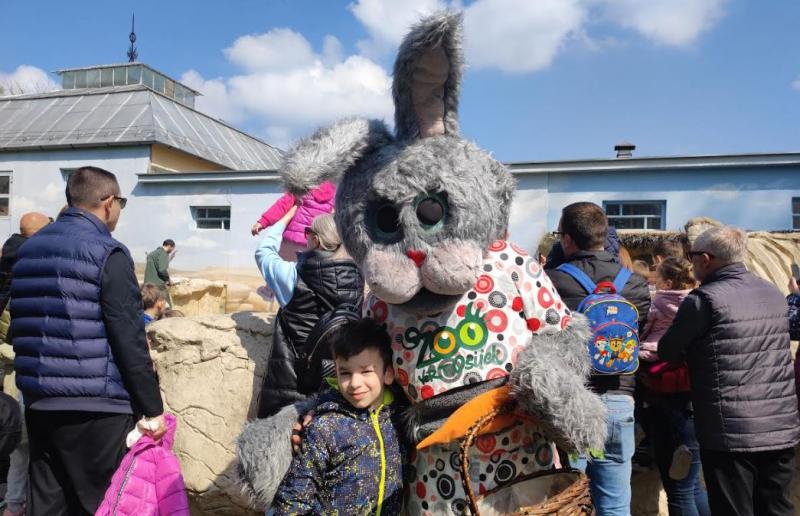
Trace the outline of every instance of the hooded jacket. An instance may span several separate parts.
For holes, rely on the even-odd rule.
[[[187,495],[178,460],[172,451],[176,428],[176,420],[172,414],[165,414],[167,425],[167,433],[157,442],[145,435],[139,438],[123,459],[119,467],[112,477],[111,483],[95,516],[127,516],[186,516],[190,515]]]
[[[403,491],[402,450],[399,438],[399,422],[390,389],[385,389],[383,404],[374,410],[356,409],[347,402],[338,391],[331,390],[322,395],[321,402],[315,409],[315,417],[305,430],[301,452],[293,458],[290,468],[280,485],[273,501],[271,515],[326,514],[353,515],[361,514],[395,515],[400,513]]]
[[[648,316],[647,323],[640,336],[640,359],[647,362],[654,362],[659,360],[657,352],[658,342],[670,326],[676,315],[681,303],[691,290],[658,290],[652,300]]]
[[[336,186],[329,182],[324,182],[318,187],[311,190],[300,199],[300,204],[297,211],[285,229],[283,236],[285,240],[304,246],[306,243],[305,228],[310,226],[314,218],[320,215],[331,213],[333,209],[336,190]],[[286,193],[267,210],[263,213],[258,222],[264,228],[272,225],[282,218],[295,203],[296,199],[293,195]]]

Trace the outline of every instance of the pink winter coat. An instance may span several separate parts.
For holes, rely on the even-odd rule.
[[[323,214],[332,213],[336,189],[335,185],[329,182],[324,182],[318,187],[310,191],[301,198],[301,202],[296,213],[287,226],[283,234],[284,239],[302,246],[306,246],[305,228],[310,226],[314,218]],[[287,192],[267,210],[262,215],[258,222],[264,228],[272,225],[282,218],[289,210],[295,202],[295,197]]]
[[[640,359],[649,362],[658,360],[657,350],[658,342],[671,325],[677,313],[679,306],[691,290],[658,290],[651,303],[650,309],[646,326],[642,334],[643,339],[640,346]]]
[[[97,516],[117,515],[156,516],[189,515],[189,504],[178,460],[171,450],[176,428],[176,422],[173,414],[165,414],[168,430],[159,442],[154,442],[152,438],[146,435],[141,437],[124,457],[121,464],[113,476],[103,501],[95,514]]]

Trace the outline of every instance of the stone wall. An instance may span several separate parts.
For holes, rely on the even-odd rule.
[[[246,421],[255,417],[257,403],[271,341],[272,319],[270,315],[244,312],[228,315],[214,315],[190,318],[174,318],[157,321],[147,328],[152,347],[151,353],[158,373],[166,410],[176,415],[178,426],[174,449],[181,463],[192,507],[192,514],[196,516],[212,515],[219,516],[252,514],[234,481],[235,439]]]
[[[186,316],[192,316],[210,314],[226,314],[227,296],[227,286],[224,282],[195,278],[174,278],[175,284],[169,289],[173,308],[179,310]]]

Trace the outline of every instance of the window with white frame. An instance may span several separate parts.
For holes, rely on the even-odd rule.
[[[800,228],[800,197],[792,197],[792,229],[799,230]]]
[[[603,206],[608,218],[608,224],[618,229],[637,229],[660,230],[665,230],[666,201],[662,200],[649,200],[647,201],[604,201]]]
[[[0,172],[0,217],[8,217],[10,214],[10,199],[11,177],[11,172]]]
[[[229,230],[231,213],[230,206],[193,206],[191,209],[198,229],[220,229]]]

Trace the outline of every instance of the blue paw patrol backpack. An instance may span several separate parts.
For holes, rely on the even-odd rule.
[[[622,375],[635,373],[639,366],[638,308],[620,295],[632,272],[625,268],[621,269],[612,283],[607,281],[596,284],[582,271],[573,265],[566,263],[557,268],[573,278],[590,294],[581,301],[576,310],[584,314],[588,319],[592,333],[588,346],[589,354],[593,369],[596,374]]]

